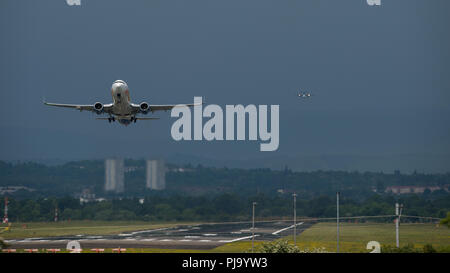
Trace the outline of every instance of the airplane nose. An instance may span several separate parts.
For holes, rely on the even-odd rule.
[[[115,82],[114,82],[112,86],[113,92],[122,92],[128,89],[128,88],[125,82],[119,80]]]
[[[122,84],[118,83],[114,83],[113,86],[113,90],[116,91],[120,91],[122,86]]]

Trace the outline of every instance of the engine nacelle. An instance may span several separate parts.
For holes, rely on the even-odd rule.
[[[94,110],[95,110],[97,114],[99,114],[103,112],[103,104],[99,102],[96,102],[94,105]]]
[[[143,113],[147,113],[150,109],[149,104],[147,102],[144,102],[140,103],[140,111]]]

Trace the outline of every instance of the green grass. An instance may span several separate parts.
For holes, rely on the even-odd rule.
[[[340,223],[340,252],[370,252],[366,248],[368,241],[377,241],[382,245],[396,245],[395,233],[395,225],[392,223],[363,223],[359,224],[351,223]],[[408,224],[404,223],[400,225],[400,247],[412,244],[417,248],[421,248],[427,244],[431,244],[437,249],[449,249],[450,245],[450,229],[444,226],[437,226],[434,224]],[[327,251],[332,252],[336,252],[336,223],[318,223],[303,232],[301,235],[297,236],[297,246],[302,249],[323,248]],[[286,238],[293,243],[293,235]]]
[[[89,221],[71,221],[73,222],[45,223],[13,223],[11,231],[0,234],[4,239],[16,239],[38,237],[73,235],[83,234],[92,235],[119,234],[117,233],[177,226],[194,223],[169,223],[133,222],[111,222]],[[368,241],[377,241],[383,245],[395,245],[395,225],[391,223],[340,223],[340,252],[370,252],[366,248]],[[418,248],[422,248],[426,244],[431,244],[438,250],[450,252],[450,229],[444,226],[437,226],[433,224],[410,224],[402,223],[400,227],[400,246],[411,244]],[[297,236],[297,246],[301,249],[323,248],[327,251],[336,252],[336,223],[317,223]],[[142,248],[127,249],[127,253],[242,253],[251,251],[251,241],[240,241],[226,244],[210,250],[182,249],[156,249]],[[255,250],[264,242],[255,240]],[[287,239],[292,243],[293,237],[289,236],[282,239]],[[106,253],[113,251],[110,249],[105,249]],[[22,224],[26,224],[26,228],[22,228]]]
[[[38,237],[69,236],[67,235],[101,235],[118,234],[123,232],[127,232],[168,227],[189,224],[194,224],[192,223],[162,223],[142,222],[138,221],[134,222],[126,221],[121,222],[121,221],[110,222],[106,221],[73,221],[69,222],[65,221],[63,222],[41,222],[19,223],[12,223],[10,231],[0,233],[0,237],[7,239],[18,239]],[[0,225],[0,231],[2,231],[5,225]]]

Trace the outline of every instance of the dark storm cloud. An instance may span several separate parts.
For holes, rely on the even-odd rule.
[[[0,46],[1,108],[1,159],[53,158],[101,158],[107,156],[143,157],[153,155],[189,154],[217,159],[314,156],[319,155],[399,155],[403,154],[448,155],[450,150],[450,117],[449,96],[450,79],[447,75],[450,67],[448,24],[449,1],[382,1],[382,7],[370,7],[363,1],[279,1],[257,0],[237,1],[179,0],[139,1],[84,0],[81,7],[70,7],[63,1],[26,1],[4,0],[0,5],[2,42]],[[206,103],[220,104],[280,104],[280,148],[276,153],[260,153],[256,142],[174,142],[169,131],[173,121],[168,113],[158,113],[162,120],[137,123],[127,127],[95,120],[93,114],[62,109],[45,108],[41,102],[44,95],[48,101],[75,103],[111,102],[109,87],[115,79],[127,80],[133,101],[159,104],[192,102],[194,96],[206,96]],[[296,98],[298,90],[313,92],[314,97],[307,101]]]

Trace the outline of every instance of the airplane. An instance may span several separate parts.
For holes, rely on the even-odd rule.
[[[300,92],[302,93],[298,93],[298,97],[305,98],[309,98],[313,95],[312,94],[308,92],[306,93]]]
[[[102,114],[107,114],[110,116],[106,118],[96,118],[100,120],[107,120],[111,123],[117,120],[120,124],[127,125],[131,124],[132,122],[136,123],[137,120],[154,120],[160,118],[146,117],[138,117],[137,114],[147,114],[162,110],[166,111],[178,106],[187,106],[189,107],[201,104],[189,104],[167,105],[151,105],[146,102],[143,102],[139,104],[132,103],[130,99],[130,94],[127,83],[121,80],[117,80],[113,82],[111,92],[114,103],[104,104],[97,102],[92,105],[61,104],[55,103],[49,103],[44,100],[44,104],[50,106],[73,108],[82,111],[84,110],[93,112],[99,115]]]

